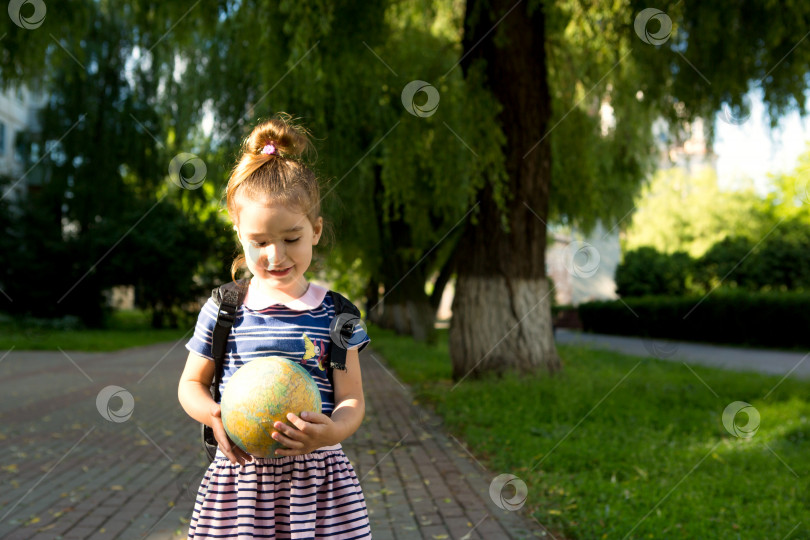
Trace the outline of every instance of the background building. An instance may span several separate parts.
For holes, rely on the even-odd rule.
[[[38,120],[38,112],[45,104],[45,95],[23,86],[16,87],[12,86],[0,92],[0,176],[6,176],[12,179],[13,188],[7,192],[3,192],[8,199],[18,201],[24,197],[30,185],[36,184],[41,173],[35,170],[28,176],[24,168],[24,160],[19,145],[19,134],[26,131],[38,132],[40,128]],[[32,158],[38,159],[39,149],[34,147]]]

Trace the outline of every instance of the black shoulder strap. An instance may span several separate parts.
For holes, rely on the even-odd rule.
[[[212,290],[212,299],[218,307],[217,320],[213,331],[212,344],[212,353],[215,363],[215,375],[213,383],[213,396],[216,402],[220,402],[219,388],[224,369],[224,358],[226,349],[227,339],[233,325],[238,307],[244,300],[247,291],[248,279],[242,279],[236,282],[230,282]]]
[[[360,320],[361,313],[355,305],[339,293],[331,290],[329,292],[332,299],[335,310],[335,316],[330,325],[330,335],[332,339],[332,345],[330,353],[330,361],[328,373],[330,382],[332,381],[332,369],[346,370],[346,358],[347,350],[345,345],[351,338],[354,332],[354,327]]]

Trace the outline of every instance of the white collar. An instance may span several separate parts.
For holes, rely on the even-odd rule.
[[[259,289],[259,288],[252,278],[243,304],[250,309],[256,311],[262,310],[274,305],[282,305],[294,311],[306,311],[320,307],[327,293],[327,289],[314,283],[309,283],[307,291],[299,298],[284,302],[276,300]]]

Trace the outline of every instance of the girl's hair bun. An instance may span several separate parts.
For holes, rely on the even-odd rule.
[[[311,145],[307,131],[302,127],[294,124],[289,114],[283,113],[256,126],[252,131],[245,142],[245,153],[256,154],[270,158],[279,155],[285,158],[298,158],[302,156],[310,149]],[[276,149],[271,153],[262,153],[268,144],[272,144]]]

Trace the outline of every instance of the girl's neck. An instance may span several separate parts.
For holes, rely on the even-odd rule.
[[[294,283],[294,290],[286,291],[272,287],[264,281],[259,280],[254,275],[251,281],[261,294],[275,301],[283,303],[301,298],[308,290],[309,284],[303,277],[301,281]]]

